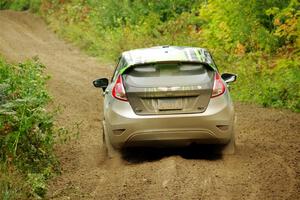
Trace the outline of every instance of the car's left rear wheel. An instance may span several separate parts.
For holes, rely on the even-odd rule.
[[[103,154],[106,158],[107,156],[107,149],[105,141],[104,127],[102,127],[102,146],[101,150],[103,151]]]
[[[114,158],[119,156],[120,152],[113,147],[111,143],[107,134],[106,127],[105,128],[105,123],[103,123],[103,138],[102,136],[103,142],[103,147],[105,150],[106,154],[108,157],[109,158]]]

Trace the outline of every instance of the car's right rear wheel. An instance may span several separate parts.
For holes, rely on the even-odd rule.
[[[222,150],[222,155],[231,155],[235,153],[236,145],[235,139],[235,135],[233,134],[229,142],[225,145],[224,146]]]

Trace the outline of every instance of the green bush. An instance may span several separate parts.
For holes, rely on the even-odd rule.
[[[296,112],[300,112],[300,64],[299,59],[280,59],[275,62],[273,68],[268,68],[266,61],[260,58],[250,58],[248,57],[238,64],[241,64],[234,69],[230,70],[235,72],[239,75],[237,84],[232,84],[232,93],[235,100],[258,103],[264,106],[270,106],[280,108],[287,108],[292,110]]]
[[[1,0],[0,3],[0,10],[3,9],[10,9],[20,11],[27,10],[29,9],[33,11],[34,12],[38,12],[41,5],[41,0]]]
[[[45,181],[57,170],[57,163],[53,151],[54,138],[53,119],[53,115],[45,109],[46,106],[50,99],[45,86],[48,77],[42,74],[44,66],[36,59],[27,61],[16,65],[8,64],[0,57],[0,150],[0,163],[2,176],[0,176],[1,187],[0,193],[4,199],[22,190],[28,197],[42,197],[46,192]],[[20,180],[20,184],[15,184],[13,176]]]

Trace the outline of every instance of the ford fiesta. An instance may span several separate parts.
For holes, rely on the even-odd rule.
[[[202,48],[167,46],[160,46],[151,48],[139,49],[123,52],[120,57],[114,73],[112,79],[102,78],[93,81],[94,86],[103,90],[104,102],[103,141],[111,157],[117,149],[133,146],[150,146],[154,147],[177,146],[186,146],[192,144],[224,144],[223,153],[233,153],[235,148],[234,125],[234,111],[227,84],[236,80],[236,75],[227,73],[220,74],[209,52]]]

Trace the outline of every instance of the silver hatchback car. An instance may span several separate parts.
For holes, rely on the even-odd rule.
[[[225,153],[233,153],[235,148],[234,127],[235,115],[227,84],[236,80],[236,75],[227,73],[220,75],[211,55],[206,49],[190,47],[166,46],[159,46],[150,48],[130,50],[122,53],[110,83],[107,78],[98,79],[93,82],[94,86],[103,89],[104,101],[103,139],[110,157],[118,149],[131,146],[156,146],[160,147],[171,146],[186,146],[193,143],[212,144],[223,144]]]

